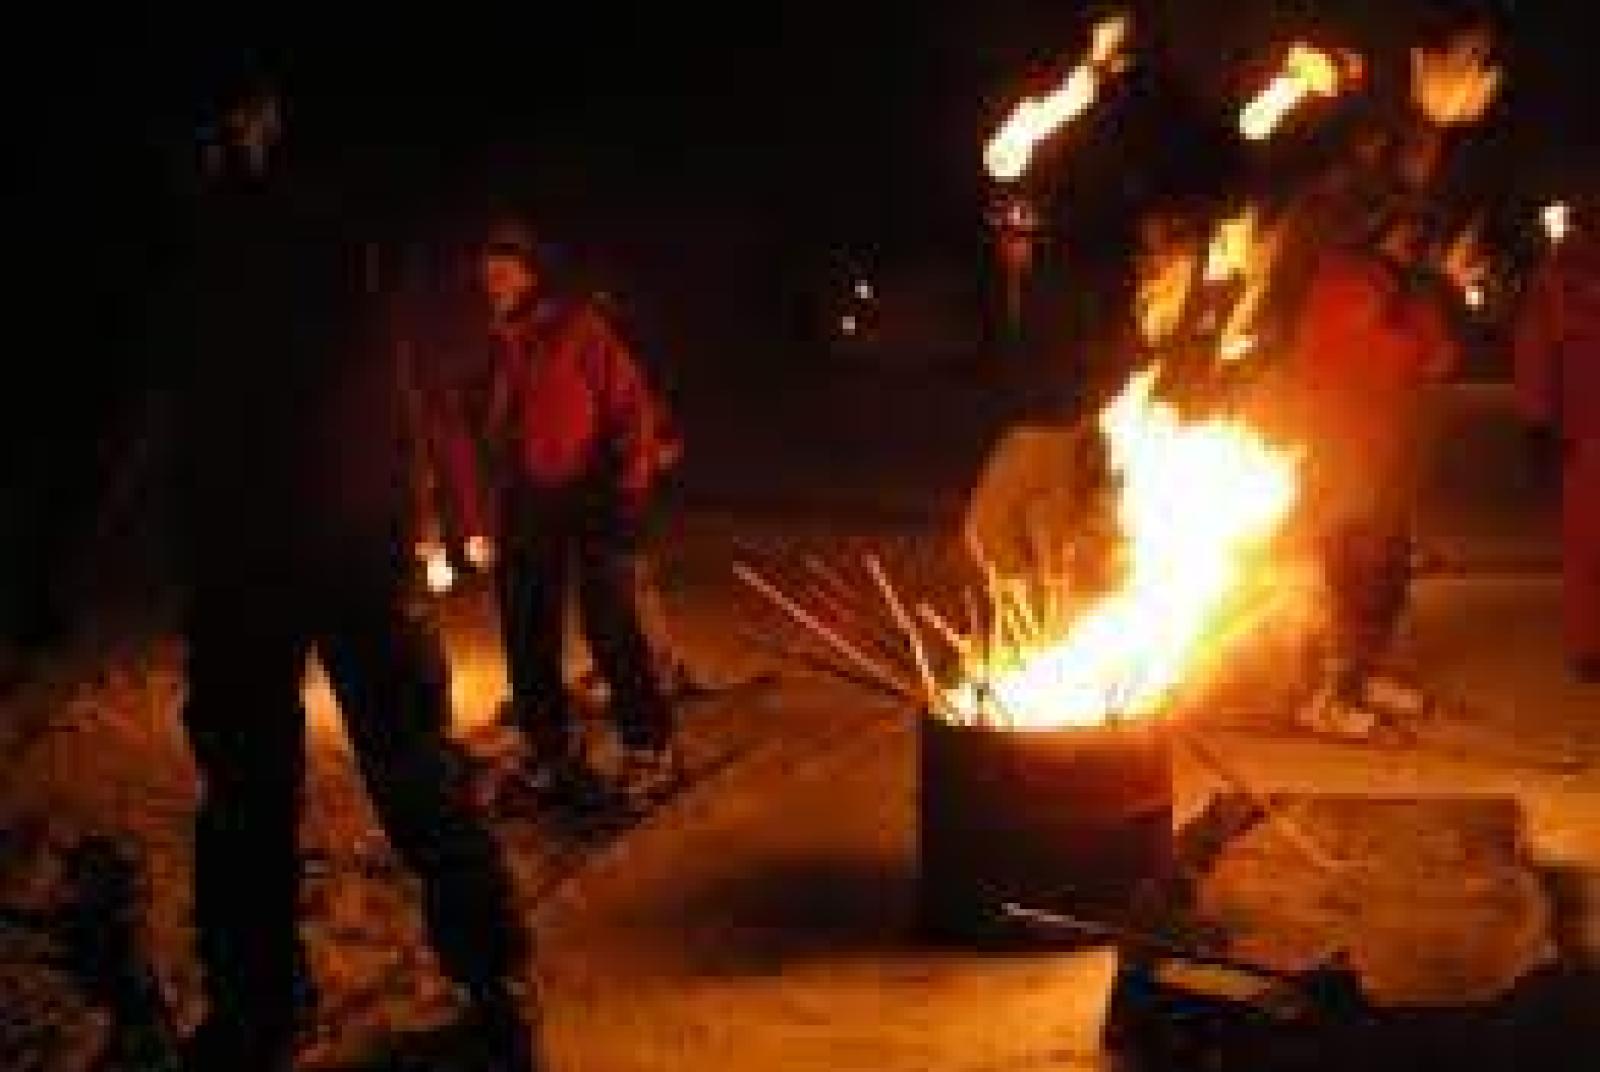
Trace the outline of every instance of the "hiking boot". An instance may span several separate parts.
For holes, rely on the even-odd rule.
[[[612,796],[605,782],[581,754],[568,754],[552,759],[535,758],[524,770],[522,784],[540,805],[565,811],[581,813],[603,810],[611,803]]]

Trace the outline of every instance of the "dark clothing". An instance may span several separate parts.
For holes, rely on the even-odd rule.
[[[193,347],[180,377],[179,497],[184,556],[193,591],[186,633],[189,693],[183,717],[201,775],[202,799],[196,825],[195,892],[200,951],[213,1015],[272,1050],[286,1046],[295,955],[298,794],[304,766],[304,715],[300,697],[307,655],[315,650],[332,680],[366,786],[393,846],[422,882],[429,934],[445,971],[473,990],[488,992],[518,958],[520,937],[509,910],[507,884],[489,837],[463,807],[447,739],[447,677],[437,636],[406,612],[411,508],[406,413],[395,361],[367,321],[370,247],[353,240],[345,204],[312,188],[274,180],[210,190],[197,234]]]
[[[195,595],[188,623],[188,696],[183,718],[202,776],[203,798],[196,826],[196,922],[213,1012],[254,1022],[267,1039],[286,1037],[294,968],[298,865],[296,835],[305,746],[301,686],[308,654],[315,649],[332,683],[361,774],[382,825],[400,858],[420,878],[428,932],[447,976],[479,993],[510,973],[521,953],[510,915],[507,885],[490,838],[468,811],[446,732],[447,677],[436,636],[401,606],[399,579],[382,573],[320,575],[291,567],[276,576],[209,577]]]
[[[613,716],[624,745],[635,748],[661,748],[669,742],[672,728],[671,712],[656,678],[649,645],[642,629],[635,582],[637,563],[633,549],[602,499],[577,492],[557,493],[528,490],[510,495],[501,507],[506,520],[499,589],[503,633],[513,699],[512,712],[537,754],[552,758],[570,754],[576,745],[576,723],[563,676],[568,600],[575,584],[580,617],[595,663],[613,690]]]
[[[335,194],[311,182],[239,182],[205,194],[197,223],[189,300],[177,311],[193,323],[177,377],[180,428],[179,495],[186,546],[206,557],[279,559],[285,556],[325,560],[403,545],[409,517],[407,431],[392,358],[372,309],[372,249],[365,230]]]

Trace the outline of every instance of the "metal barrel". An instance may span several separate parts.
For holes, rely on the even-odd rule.
[[[1149,917],[1170,888],[1174,872],[1171,765],[1168,745],[1157,722],[1045,730],[1015,730],[957,725],[923,716],[919,737],[919,906],[922,926],[930,936],[962,940],[998,938],[1008,932],[1001,906],[1009,902],[1106,921],[1132,922]]]

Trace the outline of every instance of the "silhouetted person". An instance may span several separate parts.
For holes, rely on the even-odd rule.
[[[209,1013],[188,1047],[189,1066],[209,1072],[288,1068],[298,956],[296,933],[298,800],[304,769],[305,721],[300,692],[307,658],[314,650],[329,676],[377,815],[399,856],[420,879],[428,933],[441,965],[469,1002],[468,1020],[498,1069],[531,1069],[531,1042],[508,983],[523,954],[523,938],[510,913],[507,882],[490,837],[465,809],[447,732],[447,674],[437,636],[407,610],[411,504],[404,410],[391,351],[369,335],[367,246],[350,238],[352,199],[340,200],[301,168],[282,140],[284,118],[276,93],[254,86],[231,100],[205,153],[195,253],[192,352],[180,394],[180,487],[182,550],[193,590],[186,623],[188,698],[182,715],[203,783],[195,834],[195,914]]]

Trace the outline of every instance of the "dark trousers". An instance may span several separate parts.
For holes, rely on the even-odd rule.
[[[1334,610],[1335,638],[1343,665],[1341,691],[1354,698],[1388,649],[1408,601],[1411,571],[1410,559],[1412,544],[1404,516],[1397,513],[1382,513],[1365,519],[1345,521],[1324,535],[1324,563]]]
[[[197,591],[187,624],[188,696],[183,718],[201,775],[202,797],[195,831],[195,912],[199,950],[213,1013],[277,1045],[290,1034],[296,939],[298,798],[304,771],[305,722],[300,693],[307,655],[315,648],[334,687],[367,791],[395,851],[421,881],[427,930],[445,973],[471,991],[484,992],[504,978],[522,955],[522,934],[511,916],[507,881],[491,838],[466,808],[446,731],[448,700],[442,650],[431,628],[408,614],[398,570],[263,570],[204,580]]]
[[[577,721],[563,677],[566,610],[575,585],[582,626],[596,664],[611,688],[611,711],[620,739],[629,748],[665,747],[672,733],[672,715],[655,674],[649,645],[642,628],[635,581],[637,562],[635,543],[599,495],[529,490],[508,495],[504,504],[503,558],[499,575],[501,619],[511,687],[513,713],[536,753],[549,757],[569,756],[578,744]]]

